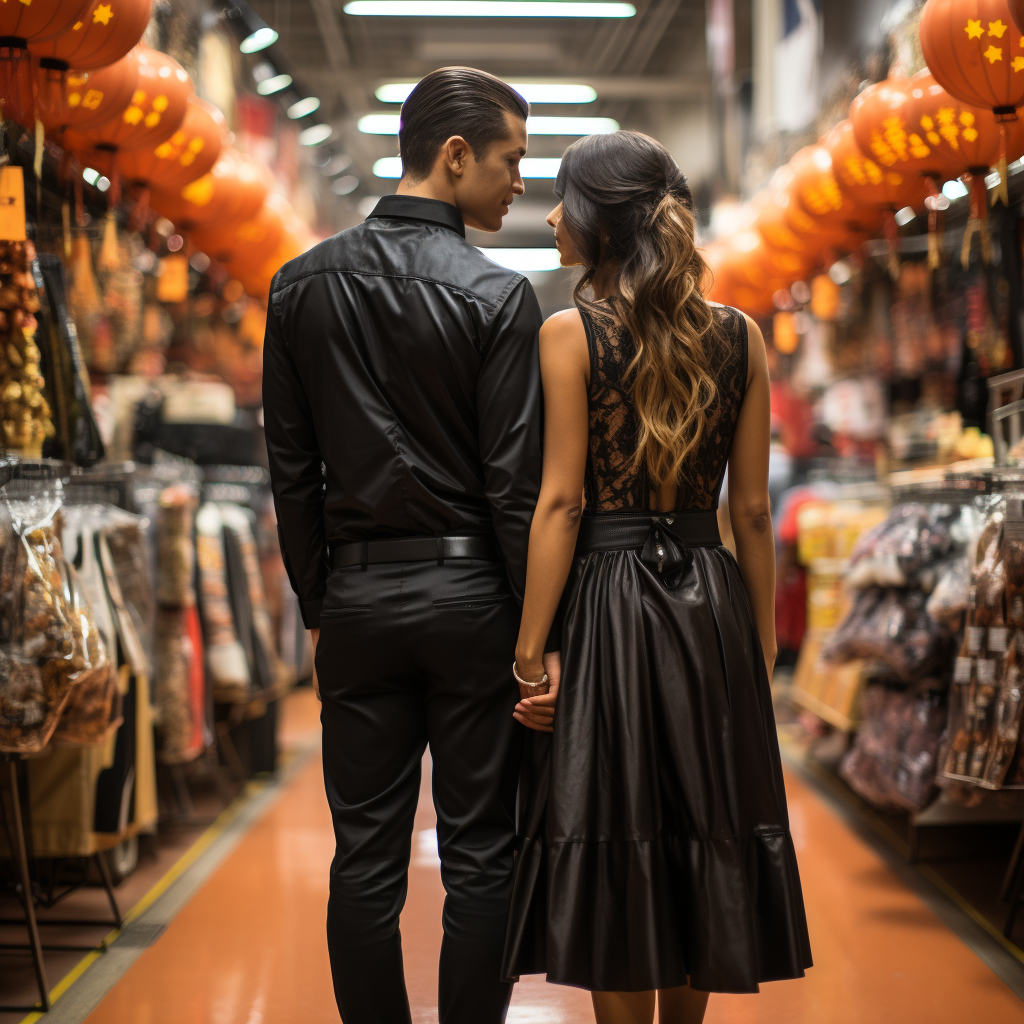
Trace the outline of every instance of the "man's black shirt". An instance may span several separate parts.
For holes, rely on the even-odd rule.
[[[351,541],[495,530],[514,589],[521,600],[525,583],[528,532],[539,489],[541,464],[541,395],[537,338],[542,317],[532,287],[524,278],[493,263],[465,240],[463,220],[455,206],[424,198],[389,195],[363,224],[326,240],[280,269],[272,284],[265,345],[263,394],[266,434],[282,554],[307,628],[318,627],[327,573],[328,545]]]

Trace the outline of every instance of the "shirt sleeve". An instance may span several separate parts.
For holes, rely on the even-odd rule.
[[[293,357],[271,304],[268,314],[264,351],[263,399],[266,440],[282,557],[291,585],[299,600],[304,625],[308,629],[318,628],[327,575],[327,556],[324,520],[324,482],[321,457],[310,406]]]
[[[496,317],[486,347],[477,384],[477,400],[480,450],[485,472],[485,492],[491,507],[495,530],[507,567],[513,591],[520,603],[524,596],[529,532],[540,489],[542,442],[542,399],[539,360],[539,330],[543,318],[532,286],[524,278],[515,286]]]

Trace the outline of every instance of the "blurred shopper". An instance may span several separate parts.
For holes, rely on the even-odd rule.
[[[404,173],[396,195],[383,198],[365,223],[327,240],[283,268],[272,283],[263,381],[266,431],[284,560],[314,641],[322,712],[325,781],[338,843],[329,881],[328,940],[337,1002],[345,1024],[407,1024],[410,1020],[399,932],[424,748],[430,746],[442,878],[446,889],[439,987],[441,1024],[496,1024],[505,1017],[512,986],[499,979],[512,879],[515,797],[523,732],[508,716],[517,694],[511,671],[525,577],[528,531],[540,484],[541,401],[537,347],[540,311],[529,282],[491,262],[465,240],[465,225],[496,232],[514,197],[525,192],[518,166],[527,146],[527,104],[507,84],[476,70],[454,68],[432,73],[413,90],[402,110],[400,144]]]
[[[562,201],[549,217],[564,265],[584,267],[574,308],[548,319],[540,333],[545,415],[544,477],[531,531],[525,606],[517,648],[517,674],[529,684],[543,680],[545,641],[565,586],[561,680],[552,677],[549,695],[520,700],[513,717],[531,727],[520,798],[521,829],[504,974],[546,973],[549,981],[591,989],[598,1024],[651,1024],[658,997],[662,1024],[702,1021],[709,992],[756,992],[760,982],[800,977],[811,960],[797,864],[790,832],[769,684],[775,656],[774,553],[769,500],[769,388],[765,346],[758,327],[737,310],[709,305],[701,291],[707,267],[695,246],[693,201],[684,177],[662,145],[635,132],[584,138],[566,151],[555,190]],[[736,559],[720,543],[716,509],[727,463]]]

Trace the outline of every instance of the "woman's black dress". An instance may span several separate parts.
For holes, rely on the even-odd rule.
[[[601,991],[640,991],[689,985],[702,992],[756,992],[760,982],[801,977],[811,960],[799,875],[789,825],[768,677],[748,597],[734,558],[719,542],[715,511],[747,380],[747,321],[735,310],[715,307],[723,340],[718,361],[718,397],[673,515],[651,512],[649,482],[629,468],[637,442],[637,419],[624,379],[636,348],[607,305],[581,310],[591,352],[590,434],[585,516],[564,603],[563,676],[553,736],[530,732],[520,789],[520,819],[514,892],[504,964],[505,978],[545,972],[549,981]]]

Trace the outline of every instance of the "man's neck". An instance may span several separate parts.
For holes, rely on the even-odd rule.
[[[413,184],[408,183],[404,177],[399,183],[396,194],[437,200],[456,207],[455,190],[450,181],[438,179],[437,175],[432,175]]]

